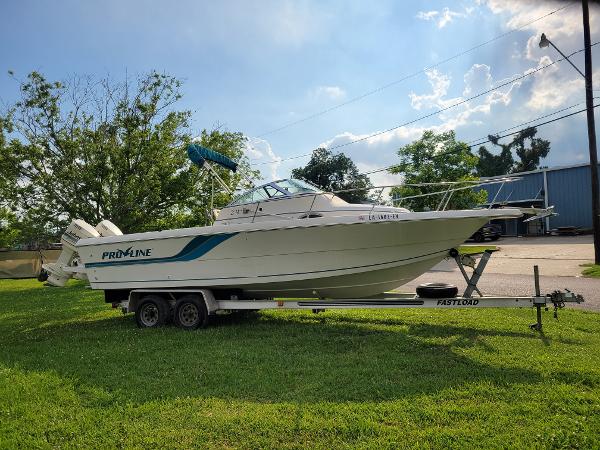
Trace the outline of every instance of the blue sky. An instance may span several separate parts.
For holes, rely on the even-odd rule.
[[[569,3],[498,0],[401,2],[395,1],[232,1],[212,2],[190,1],[41,1],[4,2],[0,19],[0,98],[5,105],[15,100],[18,85],[5,73],[11,69],[19,79],[36,69],[52,79],[66,79],[76,73],[118,79],[156,69],[184,79],[182,109],[192,109],[194,132],[220,124],[249,136],[248,155],[267,178],[288,176],[290,169],[304,164],[308,158],[285,161],[288,157],[304,154],[321,145],[339,145],[429,114],[557,59],[553,51],[536,47],[543,30],[566,54],[582,48],[581,8],[578,3],[529,25],[525,24]],[[585,100],[583,79],[564,61],[486,96],[384,135],[342,148],[364,171],[395,163],[397,148],[419,137],[424,129],[455,129],[459,139],[469,141]],[[585,114],[581,114],[539,129],[538,135],[551,141],[552,150],[544,165],[587,162],[587,140]],[[428,67],[501,34],[515,30],[507,36],[442,65],[319,116],[269,134],[274,129],[318,113]],[[600,13],[592,6],[592,43],[600,39]],[[396,181],[393,176],[382,173],[372,176],[376,183]],[[600,67],[600,44],[593,51],[596,67]],[[578,54],[572,60],[583,70],[583,55]],[[595,70],[595,86],[600,86],[600,70]]]

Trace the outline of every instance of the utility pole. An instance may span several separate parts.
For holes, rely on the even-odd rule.
[[[598,167],[593,99],[592,72],[592,61],[590,32],[588,0],[582,0],[583,24],[585,55],[585,75],[586,97],[587,116],[589,151],[590,167],[591,171],[592,217],[594,242],[595,264],[600,264],[600,193],[598,171]]]

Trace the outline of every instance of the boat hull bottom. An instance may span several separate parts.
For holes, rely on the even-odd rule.
[[[446,256],[446,252],[414,262],[393,267],[343,275],[313,279],[289,281],[285,282],[240,286],[246,298],[256,299],[275,298],[365,298],[378,295],[399,287],[413,280],[421,275],[439,262]],[[212,288],[228,288],[225,286],[213,286]]]

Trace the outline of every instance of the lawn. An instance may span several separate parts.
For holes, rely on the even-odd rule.
[[[530,331],[527,325],[535,320],[533,309],[329,311],[316,315],[309,312],[269,311],[250,317],[222,317],[208,329],[187,332],[171,327],[156,330],[136,328],[133,320],[103,303],[102,294],[87,289],[80,281],[65,289],[44,287],[33,280],[0,280],[0,448],[124,447],[297,448],[497,447],[600,448],[600,315],[588,312],[564,309],[558,322],[545,312],[545,334]]]
[[[460,254],[467,254],[467,255],[483,253],[486,250],[497,251],[498,247],[494,245],[463,245],[458,248]]]
[[[585,267],[582,271],[582,275],[589,277],[596,278],[600,278],[600,265],[594,265],[596,264],[584,264],[581,266]]]

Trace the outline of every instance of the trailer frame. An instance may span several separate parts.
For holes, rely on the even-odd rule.
[[[237,294],[230,294],[228,298],[216,298],[212,289],[203,288],[159,289],[161,288],[134,289],[130,291],[127,300],[113,303],[113,307],[122,309],[123,313],[136,312],[138,304],[150,295],[160,295],[174,310],[180,298],[190,295],[196,296],[204,305],[209,316],[228,311],[243,311],[268,309],[285,310],[311,310],[316,313],[329,309],[381,309],[426,308],[454,309],[461,308],[497,308],[532,307],[536,308],[536,322],[530,325],[531,329],[542,331],[542,308],[547,310],[551,305],[554,309],[554,317],[557,318],[557,310],[565,307],[566,303],[583,303],[583,297],[568,291],[555,291],[549,294],[542,295],[540,289],[538,265],[534,266],[534,294],[529,296],[484,296],[476,286],[492,253],[486,249],[477,265],[472,257],[459,254],[456,249],[451,249],[448,256],[455,260],[467,283],[467,287],[461,296],[436,298],[422,297],[412,293],[386,293],[374,298],[317,299],[319,298],[285,300],[281,299],[240,299]],[[470,267],[474,270],[470,277],[464,267]],[[472,292],[477,292],[480,297],[473,297]]]

